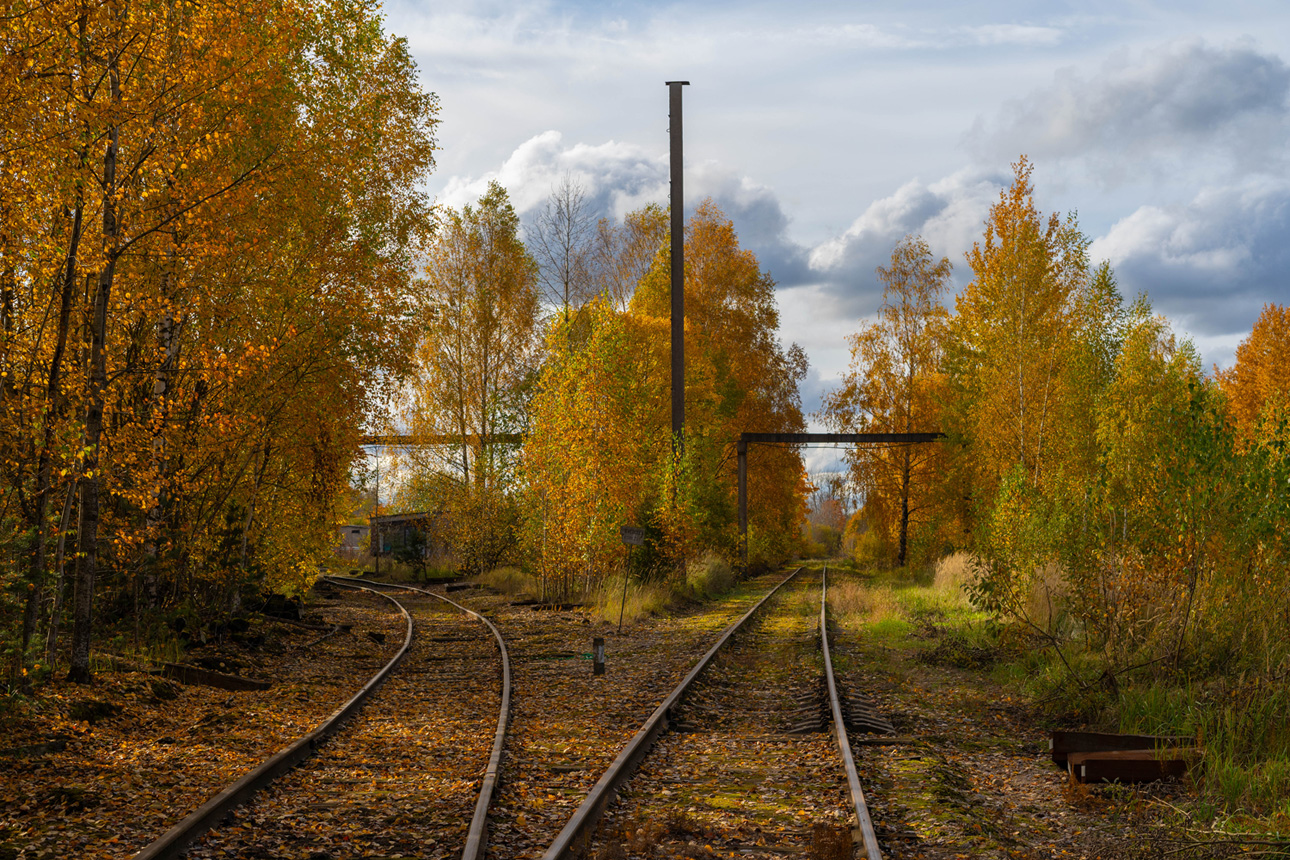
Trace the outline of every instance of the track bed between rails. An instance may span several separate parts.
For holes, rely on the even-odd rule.
[[[508,599],[492,596],[452,594],[453,598],[491,617],[506,638],[513,665],[513,709],[501,781],[490,818],[489,859],[539,858],[588,791],[656,707],[720,633],[784,576],[777,573],[750,580],[727,598],[691,616],[647,619],[625,628],[620,638],[614,625],[592,624],[583,611],[557,612],[510,605]],[[594,635],[606,639],[607,674],[594,676],[588,654]]]
[[[427,595],[396,593],[414,619],[414,645],[403,662],[352,721],[298,768],[280,778],[248,805],[237,809],[228,824],[210,832],[189,850],[189,858],[243,857],[248,858],[444,858],[460,856],[495,732],[500,698],[500,664],[493,638],[478,621]]]
[[[751,629],[738,633],[698,682],[674,718],[674,730],[663,735],[602,820],[591,856],[598,858],[691,857],[711,856],[778,857],[808,852],[818,845],[849,841],[850,810],[845,777],[833,737],[824,730],[823,666],[818,646],[819,574],[804,574],[749,622]],[[817,731],[792,733],[814,719]]]

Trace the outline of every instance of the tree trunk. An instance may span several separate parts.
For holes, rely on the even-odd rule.
[[[56,655],[60,624],[66,588],[65,563],[65,552],[66,536],[69,526],[73,503],[77,496],[78,482],[74,479],[68,488],[60,524],[60,529],[56,554],[56,580],[53,605],[51,610],[50,623],[45,647],[46,661],[52,666]]]
[[[154,375],[150,416],[152,424],[151,467],[156,482],[146,520],[145,562],[143,571],[144,601],[147,608],[154,608],[158,601],[158,572],[160,549],[159,536],[163,526],[166,501],[165,491],[168,469],[165,432],[170,412],[169,403],[170,385],[179,349],[179,340],[174,311],[174,294],[176,250],[173,244],[167,251],[167,269],[163,275],[161,291],[164,308],[157,324],[157,343],[162,359]]]
[[[248,561],[248,545],[249,531],[253,523],[258,496],[268,468],[272,451],[272,444],[266,439],[261,467],[257,470],[248,507],[247,515],[242,528],[239,565],[241,576],[241,582],[233,591],[230,601],[230,610],[235,613],[241,610],[241,585],[247,581]]]
[[[43,430],[37,462],[35,492],[33,497],[35,536],[28,572],[28,591],[23,623],[21,652],[23,660],[35,632],[39,605],[43,595],[46,560],[45,531],[52,470],[52,447],[56,415],[62,411],[61,392],[61,373],[68,338],[71,306],[77,271],[77,255],[82,234],[83,214],[83,196],[78,193],[73,218],[57,318],[55,347],[50,362],[42,421]]]
[[[85,429],[86,454],[83,465],[82,492],[82,521],[78,536],[79,561],[76,579],[71,663],[68,679],[78,684],[90,681],[89,657],[93,608],[93,594],[97,572],[101,477],[100,468],[104,405],[107,383],[106,373],[107,327],[108,308],[119,247],[119,227],[116,217],[116,162],[119,143],[120,128],[114,124],[109,131],[103,162],[103,231],[106,262],[99,276],[94,298],[91,331],[89,395]],[[109,78],[113,103],[120,102],[120,83],[116,57],[109,63]]]
[[[167,461],[165,432],[170,413],[169,403],[170,385],[178,352],[178,335],[174,309],[177,276],[176,270],[180,240],[177,228],[171,235],[172,240],[166,251],[166,260],[160,287],[162,310],[157,323],[157,346],[162,358],[155,372],[149,414],[152,425],[150,464],[155,483],[145,525],[144,562],[142,572],[145,606],[153,609],[158,602],[160,539],[166,505]],[[163,84],[167,83],[169,71],[178,68],[181,53],[179,39],[180,16],[177,2],[169,2],[166,8],[168,55],[167,67],[163,74]],[[164,222],[169,223],[176,217],[172,180],[167,188],[164,207]],[[168,133],[177,134],[175,123],[172,119],[166,123]]]

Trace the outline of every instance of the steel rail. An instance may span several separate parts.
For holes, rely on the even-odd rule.
[[[492,633],[500,651],[503,673],[500,712],[492,750],[485,771],[461,860],[478,860],[483,854],[487,839],[487,815],[499,777],[505,738],[509,722],[511,687],[511,669],[508,651],[499,630],[487,617],[440,594],[418,587],[392,583],[384,583],[354,578],[339,578],[327,577],[326,581],[338,584],[361,582],[368,586],[378,586],[422,593],[444,602],[481,621]]]
[[[629,779],[656,739],[668,726],[672,710],[678,705],[693,682],[707,667],[735,632],[776,593],[804,569],[799,567],[773,588],[737,621],[728,628],[678,685],[663,701],[623,749],[592,788],[551,845],[542,856],[542,860],[561,860],[585,849],[589,844],[596,825],[618,788]]]
[[[856,768],[843,717],[833,670],[827,631],[827,565],[822,576],[821,606],[819,623],[825,669],[835,736],[841,753],[856,816],[857,827],[863,840],[868,860],[882,860],[876,837]]]
[[[213,827],[232,809],[249,801],[254,794],[312,754],[321,742],[336,732],[382,684],[407,653],[412,643],[413,625],[411,615],[395,598],[372,589],[354,586],[390,600],[400,611],[406,622],[405,640],[401,648],[360,690],[325,719],[318,727],[273,755],[195,810],[168,831],[135,854],[133,860],[155,860],[178,857],[187,845]]]

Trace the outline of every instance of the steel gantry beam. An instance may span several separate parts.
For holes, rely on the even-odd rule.
[[[737,461],[739,538],[742,564],[747,569],[748,557],[747,534],[748,526],[747,497],[747,451],[750,444],[790,445],[794,446],[842,444],[909,444],[933,442],[945,438],[944,434],[939,432],[905,433],[764,433],[744,432],[736,442]]]
[[[463,443],[463,437],[458,434],[443,434],[409,435],[390,434],[388,435],[365,435],[360,437],[360,446],[410,447],[458,444]],[[482,444],[516,444],[524,442],[524,435],[519,433],[496,433],[487,434],[482,437]],[[467,434],[464,438],[466,442],[475,443],[481,442],[479,434]]]

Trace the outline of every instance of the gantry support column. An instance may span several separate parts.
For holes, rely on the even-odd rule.
[[[748,443],[741,438],[737,443],[738,505],[739,539],[743,573],[746,574],[748,566],[748,556],[747,533],[748,528],[747,507],[747,453]]]

